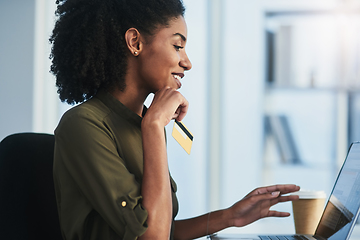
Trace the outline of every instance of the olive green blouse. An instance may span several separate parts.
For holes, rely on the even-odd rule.
[[[86,240],[91,239],[95,240],[104,239],[108,240],[117,239],[135,239],[146,231],[147,227],[146,221],[148,214],[142,205],[141,187],[143,172],[143,155],[141,129],[141,117],[131,111],[109,93],[101,91],[92,99],[71,109],[65,113],[55,131],[54,180],[60,223],[64,239],[69,240],[82,239]],[[174,219],[178,211],[178,204],[176,196],[176,183],[171,179]]]

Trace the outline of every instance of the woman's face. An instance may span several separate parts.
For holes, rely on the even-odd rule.
[[[143,89],[144,88],[153,93],[167,86],[178,89],[182,86],[181,80],[184,76],[184,71],[191,69],[192,65],[186,54],[185,49],[187,34],[187,29],[185,21],[183,17],[179,17],[170,21],[169,27],[160,28],[154,36],[152,36],[150,42],[145,42],[142,50],[138,57],[139,63],[139,72]]]

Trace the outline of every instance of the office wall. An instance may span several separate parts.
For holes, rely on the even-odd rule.
[[[34,65],[33,61],[34,53],[34,28],[35,0],[13,0],[9,1],[0,1],[0,139],[11,133],[32,130],[33,108],[33,70]]]

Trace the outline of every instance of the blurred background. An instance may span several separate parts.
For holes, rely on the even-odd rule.
[[[360,0],[184,0],[187,9],[185,18],[188,26],[188,41],[186,49],[193,66],[183,80],[182,94],[191,102],[189,112],[183,122],[194,135],[192,152],[189,156],[171,136],[173,121],[167,127],[167,139],[170,170],[178,185],[178,196],[180,203],[179,219],[190,217],[221,208],[228,207],[245,196],[248,192],[257,187],[270,184],[293,183],[310,190],[323,190],[329,195],[336,176],[352,141],[360,141]],[[54,25],[55,1],[43,0],[0,0],[0,139],[15,132],[53,132],[62,114],[71,107],[59,101],[56,91],[54,78],[49,72],[50,62],[49,58],[50,48],[48,40]],[[285,225],[288,232],[293,232],[292,219],[281,219],[263,220],[236,231],[244,232],[277,231]],[[291,212],[291,203],[285,203],[274,208]],[[147,102],[151,103],[151,95]]]

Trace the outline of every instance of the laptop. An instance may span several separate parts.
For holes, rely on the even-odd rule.
[[[227,235],[215,234],[207,237],[213,240],[224,239],[238,239],[257,240],[264,239],[268,240],[277,239],[313,239],[344,240],[348,240],[356,223],[359,214],[360,204],[360,142],[353,142],[348,151],[346,158],[338,175],[327,203],[314,235],[268,235],[241,235],[243,234]]]

